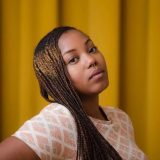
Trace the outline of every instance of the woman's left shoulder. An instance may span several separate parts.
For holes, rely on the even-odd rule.
[[[121,109],[117,107],[109,106],[106,106],[102,107],[105,112],[108,113],[112,113],[125,116],[128,116],[128,114],[124,111]]]
[[[125,122],[126,123],[127,122],[131,124],[132,126],[132,124],[131,120],[129,116],[126,112],[119,108],[110,106],[104,106],[106,107],[102,107],[104,112],[106,112],[104,113],[110,117],[108,118],[114,119],[116,121],[121,122]]]

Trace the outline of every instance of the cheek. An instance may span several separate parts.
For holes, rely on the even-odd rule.
[[[106,65],[106,62],[104,57],[101,53],[100,56],[100,61],[104,64]]]
[[[67,69],[69,74],[70,79],[74,86],[81,85],[82,81],[82,77],[85,75],[81,75],[84,73],[82,72],[78,69],[74,67],[73,69],[73,67],[71,68],[67,67],[69,68]]]
[[[107,73],[107,65],[104,57],[101,53],[100,59],[100,63],[106,71]]]

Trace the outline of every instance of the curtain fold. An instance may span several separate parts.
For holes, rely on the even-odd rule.
[[[48,32],[53,28],[59,25],[70,25],[78,28],[88,34],[93,40],[100,50],[104,55],[107,62],[110,83],[109,87],[100,97],[101,105],[107,105],[118,106],[128,113],[132,120],[134,126],[137,144],[147,153],[150,159],[156,160],[160,159],[159,152],[160,137],[159,139],[160,129],[159,110],[160,102],[159,98],[160,92],[160,65],[159,61],[160,57],[160,13],[159,9],[160,5],[160,0],[122,0],[104,0],[100,1],[92,0],[33,0],[1,0],[0,3],[0,86],[0,138],[3,139],[10,135],[28,119],[40,111],[47,103],[41,98],[37,81],[33,71],[32,62],[34,49],[39,40]]]
[[[159,119],[160,110],[159,106],[160,106],[160,65],[159,61],[160,59],[160,28],[160,11],[159,9],[160,5],[160,1],[156,0],[150,0],[148,4],[148,42],[147,46],[148,56],[148,63],[147,67],[148,71],[147,82],[147,113],[146,117],[147,125],[147,132],[146,130],[147,136],[147,151],[153,158],[154,159],[158,159],[160,158],[158,150],[160,142],[160,137],[159,139],[160,131],[160,117]]]
[[[133,1],[129,1],[125,0],[122,5],[123,10],[122,10],[121,40],[121,50],[120,55],[121,53],[120,61],[121,65],[120,74],[121,81],[120,90],[121,91],[120,100],[122,108],[129,114],[133,122],[135,129],[135,134],[139,143],[141,147],[146,149],[146,141],[147,137],[146,133],[147,125],[147,83],[148,69],[147,71],[148,63],[147,65],[148,57],[148,53],[147,49],[148,45],[148,3],[144,0],[139,1],[137,0]],[[142,135],[144,136],[137,136]]]

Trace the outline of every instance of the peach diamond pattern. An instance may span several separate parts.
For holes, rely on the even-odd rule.
[[[43,160],[76,160],[77,140],[77,135],[75,122],[71,114],[64,106],[57,103],[51,103],[43,109],[40,113],[24,123],[20,129],[13,134],[13,135],[21,140],[25,143],[32,149],[33,149],[38,156]],[[145,160],[147,159],[145,155],[138,147],[135,142],[134,137],[134,131],[130,119],[126,113],[119,109],[111,107],[103,107],[103,110],[108,117],[109,121],[99,120],[93,117],[89,117],[93,123],[105,139],[107,139],[110,144],[116,149],[124,160]]]

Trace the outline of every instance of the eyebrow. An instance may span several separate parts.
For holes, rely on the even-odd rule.
[[[76,49],[69,49],[71,50],[66,51],[63,55],[67,54],[68,53],[76,51]],[[92,43],[92,41],[89,37],[85,42],[84,44],[86,45],[91,41]]]

